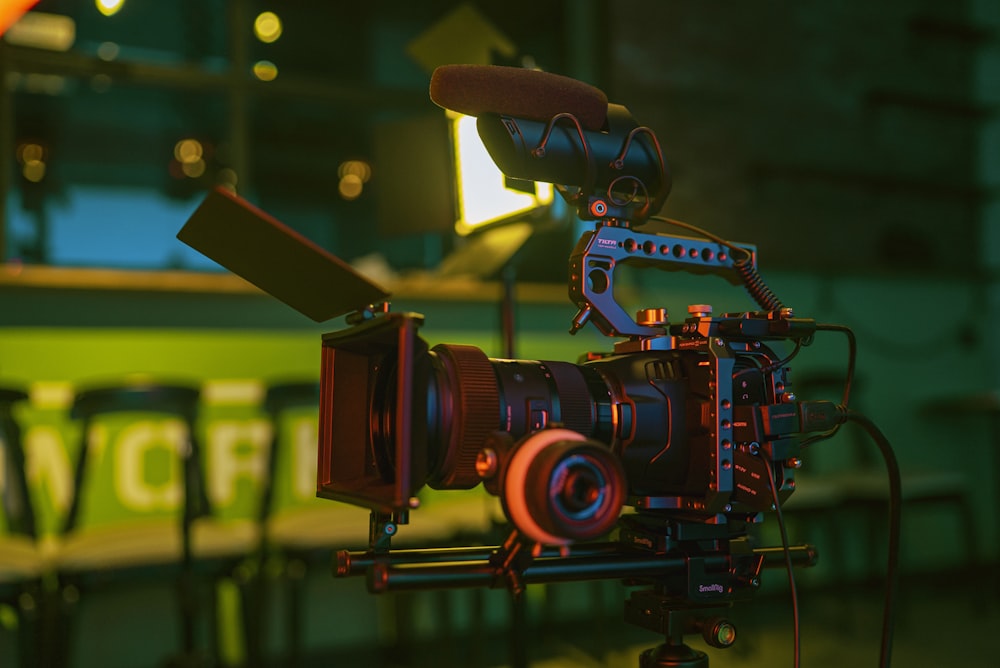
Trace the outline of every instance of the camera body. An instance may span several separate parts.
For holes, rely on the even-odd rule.
[[[780,312],[750,312],[713,317],[705,305],[695,305],[682,323],[655,322],[663,335],[620,342],[615,353],[590,355],[582,362],[492,359],[473,346],[439,344],[431,348],[417,335],[424,317],[410,313],[381,313],[348,329],[323,335],[318,495],[392,514],[410,509],[420,488],[467,489],[482,483],[502,500],[509,518],[532,539],[555,544],[597,538],[614,526],[623,507],[701,522],[745,521],[774,506],[766,465],[783,501],[793,491],[799,429],[788,371],[781,363],[777,342],[809,336],[811,323]]]

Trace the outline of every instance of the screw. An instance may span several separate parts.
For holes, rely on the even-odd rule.
[[[498,463],[498,457],[496,451],[491,448],[483,448],[477,455],[475,465],[475,469],[480,478],[485,479],[493,477],[497,471]]]
[[[667,324],[669,320],[667,308],[645,308],[638,311],[636,319],[637,324],[648,326],[661,326]]]

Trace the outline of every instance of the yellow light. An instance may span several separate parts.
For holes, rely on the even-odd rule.
[[[197,162],[201,160],[203,155],[203,148],[199,140],[187,138],[179,141],[175,144],[174,151],[175,158],[182,164],[189,164]]]
[[[453,143],[455,148],[456,169],[458,182],[459,216],[456,228],[460,234],[468,234],[477,226],[528,211],[551,202],[553,193],[551,184],[535,183],[535,195],[506,188],[504,184],[504,176],[495,165],[479,138],[474,117],[458,116],[452,120]]]
[[[100,13],[105,16],[111,16],[117,13],[122,7],[125,0],[95,0],[95,5]]]
[[[25,179],[31,182],[37,183],[43,180],[46,172],[46,163],[40,160],[33,160],[28,162],[25,162],[22,168],[22,173]]]
[[[275,64],[270,61],[262,60],[253,65],[253,73],[255,77],[262,81],[273,81],[278,75],[278,70]]]
[[[47,167],[45,160],[45,148],[39,144],[32,142],[28,142],[18,146],[17,151],[17,159],[21,166],[22,176],[27,180],[34,183],[41,182],[44,178],[46,173]]]
[[[201,177],[204,174],[206,167],[205,161],[199,158],[193,161],[182,163],[182,172],[188,177],[193,179]]]
[[[256,17],[254,24],[254,34],[261,42],[268,43],[272,43],[279,39],[283,31],[283,27],[280,19],[274,12],[263,12]]]
[[[371,167],[369,163],[361,160],[349,160],[342,163],[338,169],[338,175],[342,178],[348,175],[353,175],[359,178],[363,183],[367,183],[371,177]]]
[[[40,145],[36,143],[26,143],[19,146],[17,150],[17,161],[23,165],[33,162],[44,161],[44,148]]]
[[[63,90],[66,84],[66,79],[61,75],[32,72],[25,75],[23,82],[24,87],[28,92],[33,93],[51,95],[59,95]]]
[[[338,188],[339,192],[343,199],[348,200],[353,200],[360,196],[363,189],[363,181],[357,174],[345,174],[340,180]]]
[[[37,11],[33,11],[26,14],[10,27],[4,35],[5,41],[15,45],[57,51],[68,51],[73,45],[75,41],[75,22],[71,17]]]

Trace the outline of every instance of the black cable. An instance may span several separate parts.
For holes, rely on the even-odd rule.
[[[887,438],[869,418],[859,413],[847,409],[845,417],[863,427],[875,442],[883,456],[887,469],[889,485],[889,500],[888,515],[889,527],[888,542],[887,577],[883,615],[880,661],[881,668],[888,668],[891,663],[891,656],[899,583],[899,566],[902,494],[899,467],[895,455]]]
[[[747,260],[752,260],[752,253],[746,249],[706,230],[690,223],[662,216],[653,216],[649,219],[665,223],[691,231],[733,251],[741,252]]]
[[[857,353],[857,343],[855,335],[852,329],[843,325],[817,323],[816,331],[828,331],[844,333],[848,340],[848,359],[846,375],[841,403],[841,407],[846,410],[848,407],[855,374]],[[800,447],[807,447],[816,443],[833,437],[840,430],[841,422],[829,430],[809,437],[801,442]]]
[[[845,380],[844,391],[841,404],[845,408],[849,406],[850,394],[855,374],[857,353],[857,344],[855,335],[852,329],[843,325],[818,323],[816,326],[816,331],[830,331],[844,333],[848,340],[848,357],[847,374]]]
[[[802,345],[801,339],[795,339],[793,350],[784,358],[760,367],[748,367],[735,372],[733,375],[734,380],[740,376],[747,373],[756,372],[764,374],[769,374],[785,366],[797,356],[801,349]]]
[[[795,668],[799,668],[801,658],[800,639],[801,635],[800,626],[800,617],[797,592],[787,533],[782,512],[773,470],[773,461],[761,452],[762,456],[766,463],[766,469],[775,509],[775,513],[780,533],[791,598],[793,621],[793,664]]]

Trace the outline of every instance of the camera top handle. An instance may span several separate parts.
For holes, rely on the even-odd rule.
[[[649,338],[666,334],[666,321],[658,318],[638,322],[626,313],[614,298],[614,271],[618,264],[625,262],[639,267],[652,266],[663,269],[681,269],[699,273],[713,273],[728,274],[732,283],[738,283],[737,260],[729,254],[727,247],[713,241],[680,236],[641,232],[628,227],[603,222],[595,231],[584,233],[571,256],[569,266],[569,296],[580,310],[573,320],[569,333],[575,333],[589,321],[604,335]],[[749,256],[748,262],[755,264],[756,250],[754,246],[740,244],[740,248]]]

